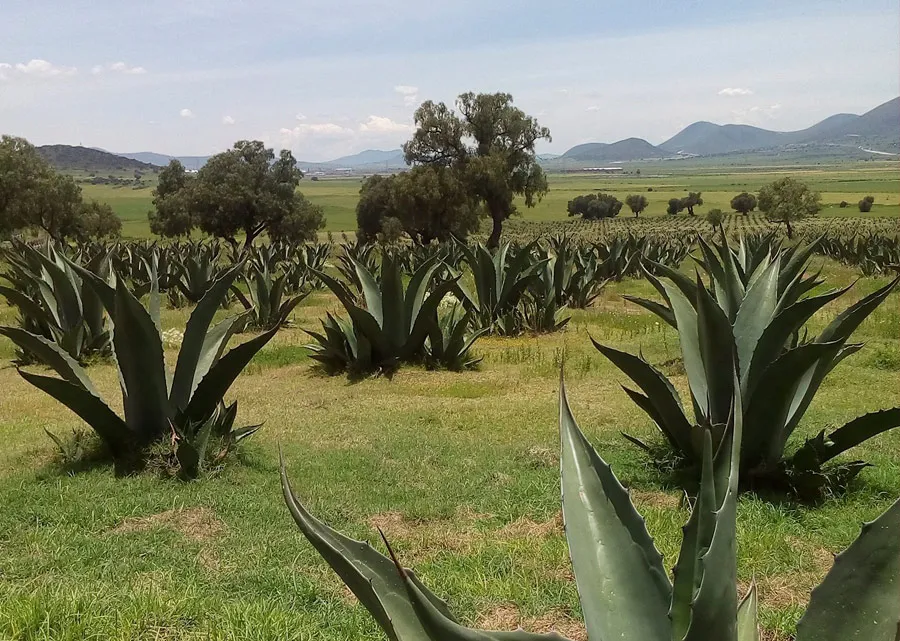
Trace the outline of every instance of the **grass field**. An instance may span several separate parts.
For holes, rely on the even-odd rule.
[[[558,220],[566,218],[566,204],[575,196],[597,190],[613,193],[622,201],[629,193],[643,193],[651,202],[643,216],[664,216],[668,199],[683,196],[689,191],[702,191],[705,205],[697,210],[701,214],[714,206],[729,212],[731,197],[742,191],[756,192],[765,183],[787,175],[795,176],[822,193],[823,209],[821,216],[861,215],[855,204],[866,195],[873,195],[877,202],[868,216],[900,216],[900,169],[895,160],[829,166],[751,167],[724,169],[667,164],[640,166],[641,174],[587,176],[555,173],[549,177],[549,192],[535,208],[520,210],[525,220]],[[355,210],[362,178],[303,180],[300,187],[312,202],[324,207],[328,231],[351,231],[356,229]],[[147,213],[152,207],[151,188],[137,189],[122,187],[82,185],[85,197],[108,202],[123,219],[123,234],[127,237],[144,237],[149,235]],[[846,210],[837,207],[843,199],[851,205]],[[625,207],[620,216],[627,216],[631,213]]]
[[[590,344],[589,337],[636,353],[675,375],[678,335],[647,312],[621,299],[623,294],[654,295],[647,281],[629,280],[609,286],[594,309],[576,312],[566,331],[548,336],[482,340],[476,347],[485,358],[478,372],[456,373],[403,369],[393,379],[373,378],[354,383],[317,374],[306,357],[304,328],[312,328],[337,301],[322,292],[309,297],[295,313],[296,327],[284,330],[257,357],[230,393],[240,404],[239,422],[265,421],[265,427],[220,475],[186,484],[145,474],[120,480],[104,465],[69,473],[61,468],[44,428],[63,435],[80,426],[77,419],[19,378],[12,367],[0,371],[0,538],[0,638],[20,640],[242,640],[343,641],[384,638],[294,526],[280,496],[276,451],[282,446],[295,490],[314,512],[348,534],[377,542],[376,526],[383,529],[403,559],[465,622],[498,628],[557,629],[574,639],[585,639],[559,512],[557,389],[560,362],[566,361],[570,403],[586,434],[632,492],[671,568],[687,513],[677,489],[668,486],[620,435],[620,430],[653,440],[655,428],[619,387],[624,378]],[[849,493],[814,507],[743,496],[739,506],[739,577],[744,588],[755,578],[761,590],[761,618],[770,639],[787,639],[812,588],[830,567],[832,556],[857,536],[861,522],[874,517],[900,495],[900,429],[856,449],[852,455],[873,462]],[[896,293],[863,324],[854,337],[867,347],[841,363],[827,380],[801,425],[801,438],[873,409],[900,405],[900,297]],[[887,280],[864,279],[846,296],[813,317],[813,329],[820,330],[836,312]],[[107,399],[117,399],[117,377],[111,365],[96,365],[90,371]],[[829,262],[825,273],[833,287],[855,281],[855,272]],[[309,191],[334,189],[332,207],[350,207],[345,185],[322,182]],[[554,198],[581,190],[588,183],[555,179]],[[185,311],[166,311],[164,327],[183,326]],[[11,344],[1,341],[0,360],[12,358]],[[13,310],[0,306],[2,324],[13,322]],[[674,376],[684,394],[684,376]]]

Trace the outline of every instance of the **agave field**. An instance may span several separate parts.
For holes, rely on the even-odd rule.
[[[753,214],[726,217],[723,233],[696,217],[510,223],[502,247],[490,252],[478,238],[427,246],[359,244],[347,238],[302,246],[266,243],[245,252],[214,242],[88,244],[76,247],[15,242],[2,248],[0,298],[0,437],[0,639],[136,639],[482,641],[670,641],[898,641],[900,615],[900,245],[895,219],[822,219],[799,223],[793,241]]]

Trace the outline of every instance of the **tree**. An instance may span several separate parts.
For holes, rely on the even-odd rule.
[[[611,194],[601,193],[599,194],[590,194],[577,197],[569,202],[567,206],[568,216],[581,215],[583,219],[588,220],[616,217],[624,204]]]
[[[865,197],[858,202],[859,212],[866,213],[870,212],[874,203],[874,197],[870,195]]]
[[[741,214],[746,215],[754,210],[757,206],[757,200],[756,196],[745,191],[737,195],[731,200],[730,205],[733,210]]]
[[[638,217],[640,213],[644,211],[649,204],[648,200],[645,196],[632,194],[627,196],[624,203],[629,207],[636,217]]]
[[[83,211],[81,190],[72,177],[52,173],[42,179],[29,196],[20,206],[29,226],[42,229],[53,239],[57,241],[81,235],[79,218]]]
[[[188,176],[180,164],[172,163],[160,174],[160,184],[155,193],[156,211],[150,214],[151,226],[158,234],[178,236],[188,233],[196,226],[208,235],[222,238],[235,245],[238,234],[244,234],[244,251],[248,250],[256,238],[267,231],[271,238],[300,242],[315,239],[317,229],[324,227],[324,214],[321,208],[313,205],[296,190],[303,173],[296,167],[296,160],[289,150],[282,150],[278,157],[260,141],[237,141],[232,149],[211,157],[194,178]]]
[[[687,208],[689,216],[695,216],[694,207],[703,205],[703,200],[701,196],[701,192],[689,192],[688,196],[682,199],[682,208]]]
[[[793,238],[793,232],[792,223],[810,216],[815,216],[821,208],[820,202],[821,198],[820,194],[809,189],[807,185],[790,177],[785,177],[761,188],[758,197],[758,207],[770,222],[785,224],[788,238]]]
[[[707,222],[713,227],[713,231],[719,230],[724,238],[724,230],[723,226],[724,220],[724,214],[722,210],[718,208],[713,208],[708,211],[706,217]]]
[[[83,203],[79,226],[81,239],[90,238],[96,239],[113,238],[120,236],[122,224],[121,220],[114,212],[109,204],[93,200],[89,203]]]
[[[536,159],[535,144],[541,139],[551,140],[549,129],[539,126],[536,120],[514,106],[512,96],[506,93],[476,94],[470,92],[460,95],[456,102],[459,115],[444,104],[426,101],[415,112],[416,133],[403,147],[407,163],[411,165],[426,165],[452,168],[486,210],[494,225],[487,244],[493,249],[499,245],[503,222],[516,212],[514,197],[522,196],[526,207],[533,207],[547,191],[547,178]]]
[[[682,199],[672,198],[668,202],[666,213],[670,215],[676,215],[684,210],[685,206]]]
[[[155,209],[148,214],[152,234],[170,237],[187,236],[197,224],[197,220],[191,205],[192,191],[196,179],[188,174],[180,161],[173,160],[159,172],[157,186],[153,193],[153,204]]]
[[[448,240],[452,235],[463,238],[478,228],[480,205],[470,192],[465,181],[460,178],[455,170],[447,167],[426,165],[415,167],[410,171],[390,177],[372,176],[363,183],[357,208],[358,236],[364,240],[374,240],[383,229],[386,218],[395,218],[400,222],[402,230],[418,243],[427,244],[436,239],[442,241]]]
[[[27,203],[40,192],[38,187],[52,176],[52,171],[48,164],[39,156],[34,146],[23,138],[4,135],[0,140],[0,234],[15,232],[30,225],[28,218]]]

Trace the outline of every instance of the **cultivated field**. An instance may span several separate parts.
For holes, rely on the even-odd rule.
[[[240,401],[239,423],[265,421],[265,426],[220,475],[187,484],[149,474],[117,480],[107,465],[64,469],[44,428],[61,435],[83,428],[71,413],[20,379],[11,366],[0,371],[0,609],[0,638],[28,640],[248,640],[341,641],[383,638],[375,625],[294,526],[280,495],[277,460],[281,446],[296,491],[312,511],[346,533],[379,544],[375,527],[383,529],[403,559],[467,623],[506,629],[558,630],[576,640],[585,638],[559,513],[557,389],[560,364],[565,360],[570,401],[584,431],[630,490],[670,568],[674,562],[687,513],[678,488],[668,486],[619,431],[654,440],[655,427],[618,386],[626,379],[590,345],[589,336],[645,357],[662,368],[685,393],[676,332],[644,310],[623,300],[622,294],[655,295],[647,280],[627,280],[608,286],[593,308],[576,312],[566,330],[549,336],[481,339],[475,348],[485,358],[478,372],[452,373],[403,368],[393,377],[350,381],[317,373],[307,356],[304,331],[340,306],[330,294],[315,293],[294,312],[296,326],[282,331],[255,359],[228,396]],[[770,639],[787,639],[810,591],[832,564],[832,556],[857,536],[861,522],[875,517],[900,495],[900,433],[900,429],[866,443],[852,454],[873,463],[846,494],[814,506],[742,496],[738,510],[739,578],[744,588],[755,578],[760,588],[762,622]],[[801,426],[797,440],[873,409],[900,405],[900,297],[896,293],[870,316],[853,337],[867,347],[841,363],[826,381]],[[860,280],[851,292],[813,317],[812,328],[819,331],[840,309],[888,281],[881,277]],[[114,366],[92,365],[91,375],[107,398],[117,399]],[[856,280],[857,271],[827,261],[824,273],[832,287]],[[187,311],[163,311],[163,328],[184,327]],[[0,306],[1,324],[14,324],[14,310]],[[0,340],[0,360],[13,358],[12,344]],[[583,190],[584,183],[572,180],[568,194]]]
[[[550,192],[534,209],[521,209],[524,220],[544,221],[566,219],[566,203],[576,196],[596,190],[613,193],[622,201],[629,193],[643,193],[651,202],[643,216],[663,216],[669,198],[682,197],[689,191],[702,191],[705,205],[697,210],[701,214],[714,206],[729,212],[731,197],[742,191],[756,192],[764,184],[788,175],[796,177],[822,193],[823,210],[821,216],[860,215],[855,204],[866,195],[875,196],[876,203],[868,217],[900,216],[900,171],[896,160],[825,166],[747,167],[718,169],[700,166],[692,167],[678,163],[636,165],[628,167],[628,174],[623,176],[554,174],[549,177]],[[328,231],[351,231],[356,229],[355,209],[362,178],[304,180],[300,188],[313,202],[324,207]],[[127,237],[149,237],[147,213],[152,207],[151,188],[135,189],[128,187],[82,185],[85,197],[108,202],[123,219],[123,234]],[[843,210],[838,207],[840,201],[848,201],[849,207]],[[626,206],[619,217],[631,215]],[[639,167],[641,176],[633,173]]]

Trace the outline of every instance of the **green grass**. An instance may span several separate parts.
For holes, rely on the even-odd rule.
[[[705,205],[697,210],[701,215],[713,206],[730,212],[730,198],[742,191],[756,192],[765,183],[787,175],[798,177],[823,194],[823,216],[900,217],[900,178],[896,160],[837,164],[829,166],[753,167],[718,168],[677,163],[640,165],[641,176],[635,174],[636,164],[628,167],[628,174],[619,176],[602,175],[554,174],[549,177],[549,193],[531,210],[520,204],[522,219],[533,221],[566,220],[566,204],[575,196],[596,191],[611,192],[621,200],[631,193],[641,193],[648,197],[650,205],[642,216],[664,216],[668,199],[683,196],[689,191],[702,191]],[[326,231],[338,232],[356,230],[355,210],[362,178],[302,180],[301,189],[311,201],[323,207],[326,215]],[[123,235],[127,237],[145,237],[150,234],[146,214],[152,207],[152,188],[141,188],[82,185],[85,197],[108,202],[123,219]],[[870,214],[861,214],[857,208],[858,201],[867,195],[873,195],[877,201]],[[837,206],[844,199],[851,205],[843,210]],[[631,216],[626,206],[619,217]]]
[[[283,330],[256,358],[229,395],[239,401],[239,423],[264,421],[264,427],[220,474],[187,484],[146,475],[116,480],[107,465],[68,475],[61,470],[44,428],[63,435],[80,426],[75,417],[20,379],[12,368],[0,369],[0,506],[0,638],[20,640],[356,640],[382,638],[376,627],[293,525],[280,496],[276,452],[282,447],[295,489],[311,510],[346,533],[378,543],[375,527],[381,526],[400,554],[466,623],[545,629],[550,623],[572,636],[578,632],[580,611],[559,519],[557,392],[559,363],[565,358],[570,401],[584,431],[632,492],[671,568],[687,513],[673,490],[619,434],[623,430],[645,439],[655,439],[655,427],[619,388],[625,378],[590,345],[589,337],[644,355],[659,365],[679,356],[677,333],[620,296],[650,293],[647,281],[627,281],[609,286],[593,309],[577,312],[566,331],[553,335],[512,339],[485,338],[476,345],[484,360],[478,372],[456,373],[403,369],[391,380],[378,377],[357,382],[316,374],[301,346],[327,310],[338,309],[338,302],[323,292],[307,298],[295,313],[296,326]],[[851,454],[874,463],[848,494],[813,507],[741,497],[739,509],[739,577],[745,587],[754,577],[761,588],[762,624],[779,639],[787,639],[812,586],[821,579],[835,553],[855,538],[861,523],[874,517],[900,494],[900,431],[879,437]],[[810,408],[797,440],[871,410],[900,404],[897,364],[900,351],[900,297],[896,293],[861,326],[854,338],[869,345],[837,366]],[[864,279],[848,295],[812,319],[818,331],[842,308],[886,280]],[[107,399],[117,399],[117,381],[112,365],[97,365],[90,372]],[[854,271],[829,263],[825,273],[834,286],[853,281]],[[184,324],[185,311],[164,311],[165,328]],[[2,341],[0,359],[12,357],[12,345]],[[0,306],[0,319],[9,323],[14,314]],[[684,393],[684,376],[674,378]]]

